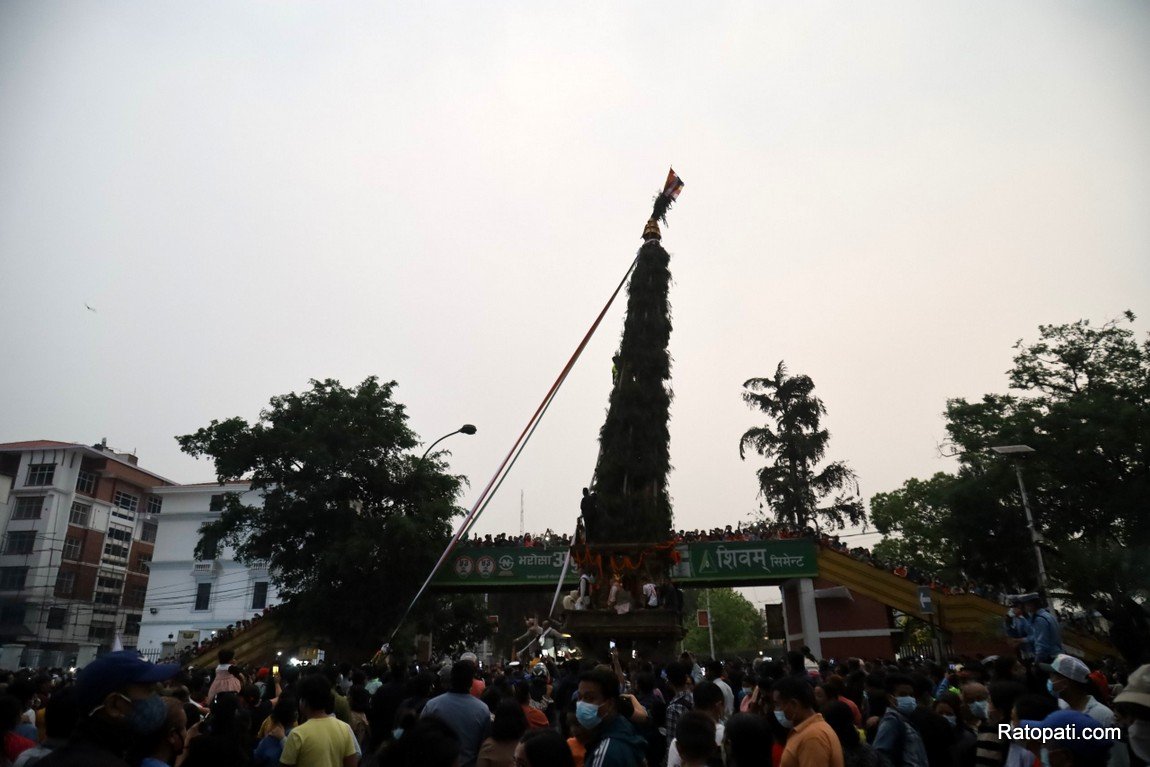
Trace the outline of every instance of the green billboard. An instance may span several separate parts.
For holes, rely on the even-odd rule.
[[[818,573],[815,543],[809,539],[792,539],[788,540],[701,542],[679,545],[680,561],[672,571],[672,576],[680,583],[686,585],[694,582],[717,583],[735,585],[741,581],[779,581],[797,577],[813,577]]]
[[[817,575],[816,546],[810,539],[759,541],[715,541],[679,544],[676,548],[681,559],[671,573],[677,582],[688,587],[694,583],[710,585],[737,585],[744,582],[777,582],[796,577],[811,577]],[[432,586],[443,589],[500,590],[504,588],[556,588],[567,552],[566,548],[516,547],[460,547],[453,552],[433,580]],[[573,588],[578,580],[577,568],[572,563],[565,580]]]

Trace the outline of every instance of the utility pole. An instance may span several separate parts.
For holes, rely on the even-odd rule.
[[[706,605],[708,629],[710,648],[710,654],[712,659],[716,659],[715,650],[713,628],[713,618],[711,610],[710,593],[709,587],[706,591]]]

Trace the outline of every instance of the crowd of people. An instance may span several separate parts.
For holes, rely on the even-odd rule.
[[[386,666],[247,667],[223,649],[215,672],[197,672],[172,664],[151,664],[129,650],[102,655],[75,674],[5,674],[0,699],[1,763],[25,767],[262,767],[291,764],[300,767],[880,767],[1142,767],[1150,761],[1150,664],[1128,674],[1115,663],[1089,664],[1067,654],[1025,665],[1012,655],[948,667],[922,661],[823,661],[793,650],[785,658],[699,662],[688,652],[671,662],[625,661],[612,651],[610,663],[542,658],[483,666],[469,653],[428,666],[389,658]]]

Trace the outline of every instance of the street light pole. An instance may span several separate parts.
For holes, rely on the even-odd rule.
[[[440,442],[447,438],[456,434],[462,433],[468,435],[474,435],[477,431],[476,426],[469,424],[464,424],[462,427],[441,437],[431,444],[420,458],[419,462],[423,461],[434,447]]]
[[[1047,599],[1047,576],[1041,549],[1039,544],[1040,538],[1036,530],[1027,492],[1024,484],[1020,461],[1015,456],[1013,463],[1020,491],[1027,524],[1036,559],[1038,572],[1038,589],[1043,599]],[[1010,445],[990,448],[995,452],[1001,455],[1017,455],[1035,452],[1033,448],[1026,445]]]

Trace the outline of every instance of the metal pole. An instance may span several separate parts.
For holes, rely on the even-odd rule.
[[[710,590],[709,587],[706,591],[706,606],[708,622],[708,630],[710,646],[710,654],[712,659],[716,659],[715,651],[713,629],[713,620],[711,611],[710,596]]]
[[[1038,571],[1038,588],[1043,599],[1047,599],[1047,577],[1039,541],[1039,536],[1036,531],[1028,497],[1023,480],[1020,464],[1016,460],[1015,468],[1027,522],[1028,528],[1035,553]]]

